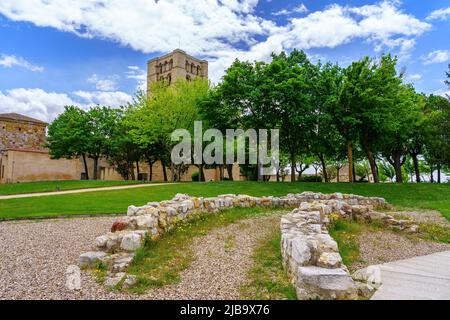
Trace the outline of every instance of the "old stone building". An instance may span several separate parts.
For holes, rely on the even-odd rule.
[[[163,56],[154,58],[148,61],[147,68],[147,86],[148,94],[150,94],[150,85],[154,82],[163,80],[170,84],[180,79],[189,80],[199,77],[206,79],[208,79],[208,61],[198,59],[189,55],[184,50],[177,49],[172,52]]]
[[[62,180],[79,179],[80,166],[78,160],[51,160],[48,154],[48,150],[44,146],[46,138],[46,133],[47,123],[39,120],[15,113],[0,114],[0,183],[8,183],[25,181],[48,180]]]

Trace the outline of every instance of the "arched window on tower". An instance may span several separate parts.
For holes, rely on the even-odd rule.
[[[195,66],[193,62],[191,65],[191,73],[194,74],[195,74],[194,71]]]
[[[172,70],[173,66],[173,59],[171,59],[169,63],[169,70]]]
[[[186,72],[189,72],[189,62],[186,60],[185,66]]]
[[[162,73],[163,69],[162,63],[160,63],[159,66],[159,73]]]
[[[200,75],[200,67],[201,66],[197,65],[196,70],[196,74],[199,75]]]
[[[172,79],[171,78],[171,74],[169,73],[167,77],[167,81],[170,86]]]
[[[168,71],[168,63],[169,62],[165,61],[163,71],[164,69],[164,72]]]

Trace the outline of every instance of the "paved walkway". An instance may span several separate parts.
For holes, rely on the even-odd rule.
[[[450,251],[446,251],[437,253],[379,265],[381,269],[381,279],[382,285],[373,296],[371,300],[450,300]]]
[[[103,191],[119,190],[126,189],[138,188],[151,187],[172,184],[177,184],[175,183],[151,183],[149,184],[144,184],[130,185],[122,186],[102,187],[94,188],[78,189],[52,192],[32,193],[24,194],[8,195],[0,196],[0,200],[36,197],[49,196],[69,194],[80,193]]]

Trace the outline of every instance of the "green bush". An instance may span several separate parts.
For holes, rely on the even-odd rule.
[[[320,176],[302,176],[300,180],[302,182],[322,182],[322,177]]]
[[[192,173],[191,177],[192,181],[198,182],[200,179],[200,174],[199,172],[196,172]]]

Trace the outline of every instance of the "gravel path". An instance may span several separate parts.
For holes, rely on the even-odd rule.
[[[0,299],[69,299],[84,298],[88,299],[101,298],[110,298],[111,294],[105,291],[92,280],[90,276],[83,274],[82,279],[82,291],[77,293],[67,289],[65,285],[67,267],[76,262],[80,253],[90,250],[95,237],[105,233],[118,217],[103,217],[99,218],[79,218],[44,220],[12,222],[0,222]]]
[[[420,223],[425,223],[436,224],[445,227],[450,227],[450,221],[445,218],[439,211],[431,210],[424,210],[420,211],[402,211],[393,213],[393,216],[401,219],[404,218],[410,219]]]
[[[384,263],[399,260],[408,259],[413,257],[426,255],[438,252],[450,250],[450,244],[434,242],[416,238],[408,237],[403,234],[390,231],[379,231],[377,232],[364,232],[359,235],[360,256],[362,261],[349,267],[352,271],[372,265]]]
[[[82,272],[82,290],[72,291],[66,288],[66,270],[69,265],[75,264],[80,253],[91,250],[93,239],[108,230],[117,217],[76,218],[33,221],[5,222],[0,223],[0,299],[122,299],[234,299],[239,298],[239,287],[245,280],[245,274],[251,266],[251,255],[259,240],[266,235],[273,223],[278,223],[279,216],[244,220],[213,231],[207,235],[194,240],[193,247],[196,257],[195,261],[181,274],[181,283],[153,290],[142,296],[110,292],[96,282],[90,274]]]

